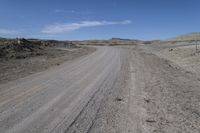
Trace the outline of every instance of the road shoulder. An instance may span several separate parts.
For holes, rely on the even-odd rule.
[[[132,80],[134,80],[133,88],[133,92],[132,101],[130,105],[133,108],[130,108],[130,112],[134,112],[130,115],[133,117],[132,121],[138,123],[133,130],[140,129],[136,132],[150,133],[187,132],[198,133],[200,125],[200,107],[199,105],[200,83],[198,79],[195,75],[189,74],[183,69],[178,69],[169,61],[159,57],[145,50],[138,49],[134,49],[132,59],[132,65],[135,70],[133,76]]]

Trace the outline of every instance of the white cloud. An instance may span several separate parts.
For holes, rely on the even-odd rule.
[[[0,35],[12,35],[17,33],[17,32],[13,30],[1,29],[0,30]]]
[[[61,33],[71,31],[77,30],[82,28],[91,27],[103,26],[110,25],[122,25],[129,24],[132,22],[129,20],[125,20],[123,21],[83,21],[76,23],[72,23],[58,24],[48,25],[40,32],[45,33],[51,34],[54,33]]]
[[[56,13],[76,13],[76,11],[74,10],[65,10],[61,9],[57,9],[53,11]]]
[[[126,21],[121,22],[121,24],[131,24],[133,22],[129,20],[124,20]]]
[[[65,14],[64,13],[70,14],[81,15],[88,15],[92,14],[92,12],[87,10],[83,11],[71,10],[57,9],[53,11],[53,12],[57,14],[61,13]]]

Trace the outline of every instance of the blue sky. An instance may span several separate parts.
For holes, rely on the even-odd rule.
[[[181,34],[200,31],[200,0],[0,0],[0,37],[15,37],[38,38],[50,39],[71,40],[98,39],[108,39],[114,37],[149,40],[154,39],[166,39]]]

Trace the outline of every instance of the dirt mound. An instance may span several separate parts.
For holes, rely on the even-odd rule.
[[[25,58],[33,55],[37,55],[43,48],[43,45],[42,47],[41,43],[32,42],[25,39],[19,39],[21,40],[16,40],[0,42],[0,58],[17,58],[15,59],[21,58]]]

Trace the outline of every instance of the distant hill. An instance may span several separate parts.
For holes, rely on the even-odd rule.
[[[116,38],[111,38],[110,41],[133,41],[133,40],[129,39]],[[135,41],[136,41],[135,39],[134,42]]]
[[[0,40],[5,40],[5,38],[1,37],[0,36]]]
[[[187,34],[186,34],[172,38],[171,38],[166,41],[189,41],[200,40],[200,32],[195,32]]]

